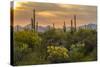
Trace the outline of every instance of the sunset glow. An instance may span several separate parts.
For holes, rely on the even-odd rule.
[[[31,23],[30,20],[30,19],[32,16],[32,10],[35,9],[36,11],[36,21],[40,22],[39,23],[39,25],[45,26],[50,25],[52,25],[52,23],[56,23],[55,24],[57,28],[61,28],[63,24],[64,21],[66,21],[65,24],[66,22],[66,26],[70,26],[70,20],[73,19],[73,15],[77,15],[77,26],[84,25],[84,24],[95,23],[96,25],[97,21],[97,19],[96,12],[97,14],[96,6],[92,6],[78,5],[61,4],[47,3],[31,2],[14,2],[14,9],[15,13],[14,18],[14,26],[19,25],[24,26]]]

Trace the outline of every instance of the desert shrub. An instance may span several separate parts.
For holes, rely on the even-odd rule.
[[[21,61],[23,61],[23,57],[25,59],[24,57],[28,54],[33,53],[31,52],[35,52],[38,54],[34,56],[41,55],[41,48],[42,50],[41,45],[41,41],[42,41],[41,37],[39,37],[37,32],[26,30],[24,31],[22,31],[14,32],[14,63],[17,64]],[[28,59],[32,59],[30,58],[28,58]],[[30,56],[30,55],[29,54],[29,56]],[[26,58],[26,59],[27,59],[27,58]]]
[[[29,31],[18,31],[20,32],[15,32],[14,35],[14,40],[16,44],[21,43],[19,42],[27,44],[29,48],[32,48],[33,49],[40,46],[41,45],[41,41],[42,41],[40,37],[39,37],[37,32]]]
[[[68,52],[69,51],[65,48],[61,46],[48,46],[47,49],[48,57],[47,57],[52,63],[63,62],[67,61],[68,56],[69,58]]]
[[[85,44],[76,43],[78,44],[73,44],[71,45],[69,53],[70,57],[69,56],[70,59],[68,60],[73,61],[82,61],[84,57],[84,52],[85,48],[84,50]]]

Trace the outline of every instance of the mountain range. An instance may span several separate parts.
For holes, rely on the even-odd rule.
[[[14,32],[23,30],[28,29],[28,30],[32,30],[31,25],[32,24],[29,24],[23,27],[19,25],[16,25],[14,28]],[[78,29],[82,28],[83,29],[90,29],[97,30],[97,24],[86,24],[88,25],[83,25],[76,28]],[[49,29],[49,26],[44,27],[42,26],[38,26],[38,32],[43,32]],[[70,30],[70,27],[67,27],[66,30]]]

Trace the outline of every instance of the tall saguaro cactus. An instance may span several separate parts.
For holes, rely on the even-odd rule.
[[[71,18],[71,33],[73,33],[73,22]]]
[[[63,31],[66,32],[66,25],[64,20]]]
[[[35,24],[36,26],[35,19],[36,21],[35,16],[35,8],[33,11],[33,15],[31,19],[32,29],[37,30],[34,28],[36,28]]]
[[[76,30],[76,15],[74,15],[74,20],[75,32]]]
[[[33,21],[34,31],[35,29],[35,8],[33,11]]]

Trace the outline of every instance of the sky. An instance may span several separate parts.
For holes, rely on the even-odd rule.
[[[76,15],[77,26],[83,25],[86,24],[91,24],[89,23],[97,24],[97,7],[95,6],[79,5],[63,4],[48,3],[32,2],[16,2],[15,0],[14,5],[14,9],[13,7],[14,13],[14,26],[19,25],[24,26],[31,23],[32,13],[33,9],[37,10],[36,11],[36,22],[38,22],[39,26],[47,26],[50,25],[51,27],[54,22],[56,28],[62,28],[62,27],[65,21],[67,27],[70,27],[71,20],[73,20],[73,16]]]

